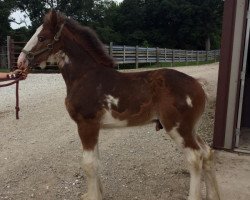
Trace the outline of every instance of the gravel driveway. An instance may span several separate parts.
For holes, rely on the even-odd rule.
[[[76,200],[86,191],[86,180],[81,168],[82,150],[75,123],[69,117],[64,106],[64,99],[66,91],[64,82],[60,74],[30,74],[26,80],[20,83],[20,120],[15,119],[15,86],[0,89],[0,188],[0,199],[12,199],[16,200],[37,199],[50,200],[65,199]],[[189,175],[181,152],[177,149],[175,143],[162,131],[156,133],[154,124],[141,127],[105,130],[100,132],[100,150],[102,165],[100,172],[102,181],[104,186],[105,200],[131,200],[135,199],[148,200],[185,200],[188,193],[189,185]],[[211,141],[213,129],[215,99],[218,69],[218,63],[208,65],[189,67],[178,67],[177,69],[198,78],[205,78],[208,83],[209,100],[200,130],[200,134],[209,144]],[[220,166],[224,164],[224,160],[218,164]]]

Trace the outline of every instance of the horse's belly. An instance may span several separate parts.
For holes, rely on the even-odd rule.
[[[126,120],[119,120],[118,118],[114,118],[112,115],[110,110],[105,110],[105,112],[103,116],[102,117],[101,124],[101,128],[110,128],[127,127],[128,125],[128,121]]]

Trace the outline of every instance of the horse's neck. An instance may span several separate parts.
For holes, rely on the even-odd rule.
[[[62,75],[64,79],[65,83],[67,87],[67,92],[69,92],[73,84],[76,82],[82,81],[82,77],[91,70],[95,69],[93,68],[97,69],[97,67],[92,64],[86,62],[86,59],[85,61],[80,59],[75,59],[75,57],[63,52],[64,53],[59,56],[58,57],[58,65],[60,69]],[[80,56],[83,57],[83,55]]]
[[[58,54],[58,64],[67,85],[67,82],[71,82],[79,78],[80,75],[86,73],[90,68],[94,68],[99,64],[90,56],[89,56],[87,52],[83,49],[82,49],[80,45],[75,42],[72,37],[66,37],[68,38],[64,38],[64,46],[62,50]]]
[[[81,35],[78,35],[82,33],[73,32],[68,28],[66,28],[64,35],[63,33],[64,37],[65,51],[69,54],[72,59],[77,59],[82,61],[80,62],[88,63],[88,65],[103,66],[113,68],[115,65],[114,60],[107,54],[102,46],[102,45],[98,38],[95,38],[96,36],[92,34],[92,32],[86,29],[86,33]]]

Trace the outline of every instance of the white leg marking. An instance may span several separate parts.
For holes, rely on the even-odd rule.
[[[198,150],[194,150],[189,148],[184,148],[184,139],[183,138],[178,132],[179,124],[178,122],[177,125],[171,129],[168,133],[170,136],[176,143],[180,149],[184,149],[184,153],[187,160],[190,172],[190,191],[188,200],[201,200],[200,184],[201,180],[202,165],[202,161],[201,152]]]
[[[192,101],[190,97],[190,96],[187,95],[186,97],[186,101],[188,106],[193,107]]]
[[[179,128],[179,123],[177,123],[177,125],[171,129],[168,133],[170,136],[175,142],[178,146],[178,147],[182,149],[184,144],[184,140],[183,139],[179,133],[177,129]]]
[[[201,190],[200,186],[201,182],[202,164],[202,155],[200,150],[194,150],[190,148],[185,148],[184,151],[189,167],[190,173],[190,191],[188,200],[201,200]]]
[[[206,196],[207,200],[220,200],[220,197],[218,185],[216,178],[214,166],[214,151],[210,149],[210,147],[209,146],[205,144],[205,145],[202,150],[203,150],[203,156],[204,160],[203,161],[203,166],[205,179],[206,189]]]
[[[83,153],[83,168],[86,174],[87,178],[87,194],[85,194],[83,198],[86,200],[102,200],[102,190],[100,180],[98,174],[99,158],[98,160],[99,154],[98,150],[98,146],[97,144],[95,148],[93,151],[89,151],[85,150]]]

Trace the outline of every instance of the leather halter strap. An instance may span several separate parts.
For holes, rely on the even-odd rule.
[[[16,119],[19,119],[19,110],[20,112],[19,103],[19,82],[21,79],[22,78],[18,78],[16,79],[15,79],[11,82],[4,84],[0,85],[0,89],[2,87],[6,87],[11,85],[16,84],[16,104],[15,108],[16,112]]]
[[[62,31],[63,28],[65,24],[65,21],[60,27],[59,31],[56,33],[54,37],[52,42],[48,44],[47,45],[46,47],[34,52],[28,51],[27,51],[24,49],[22,49],[22,52],[26,54],[28,60],[31,61],[33,60],[35,56],[42,54],[43,52],[50,51],[53,49],[55,43],[59,41]]]

